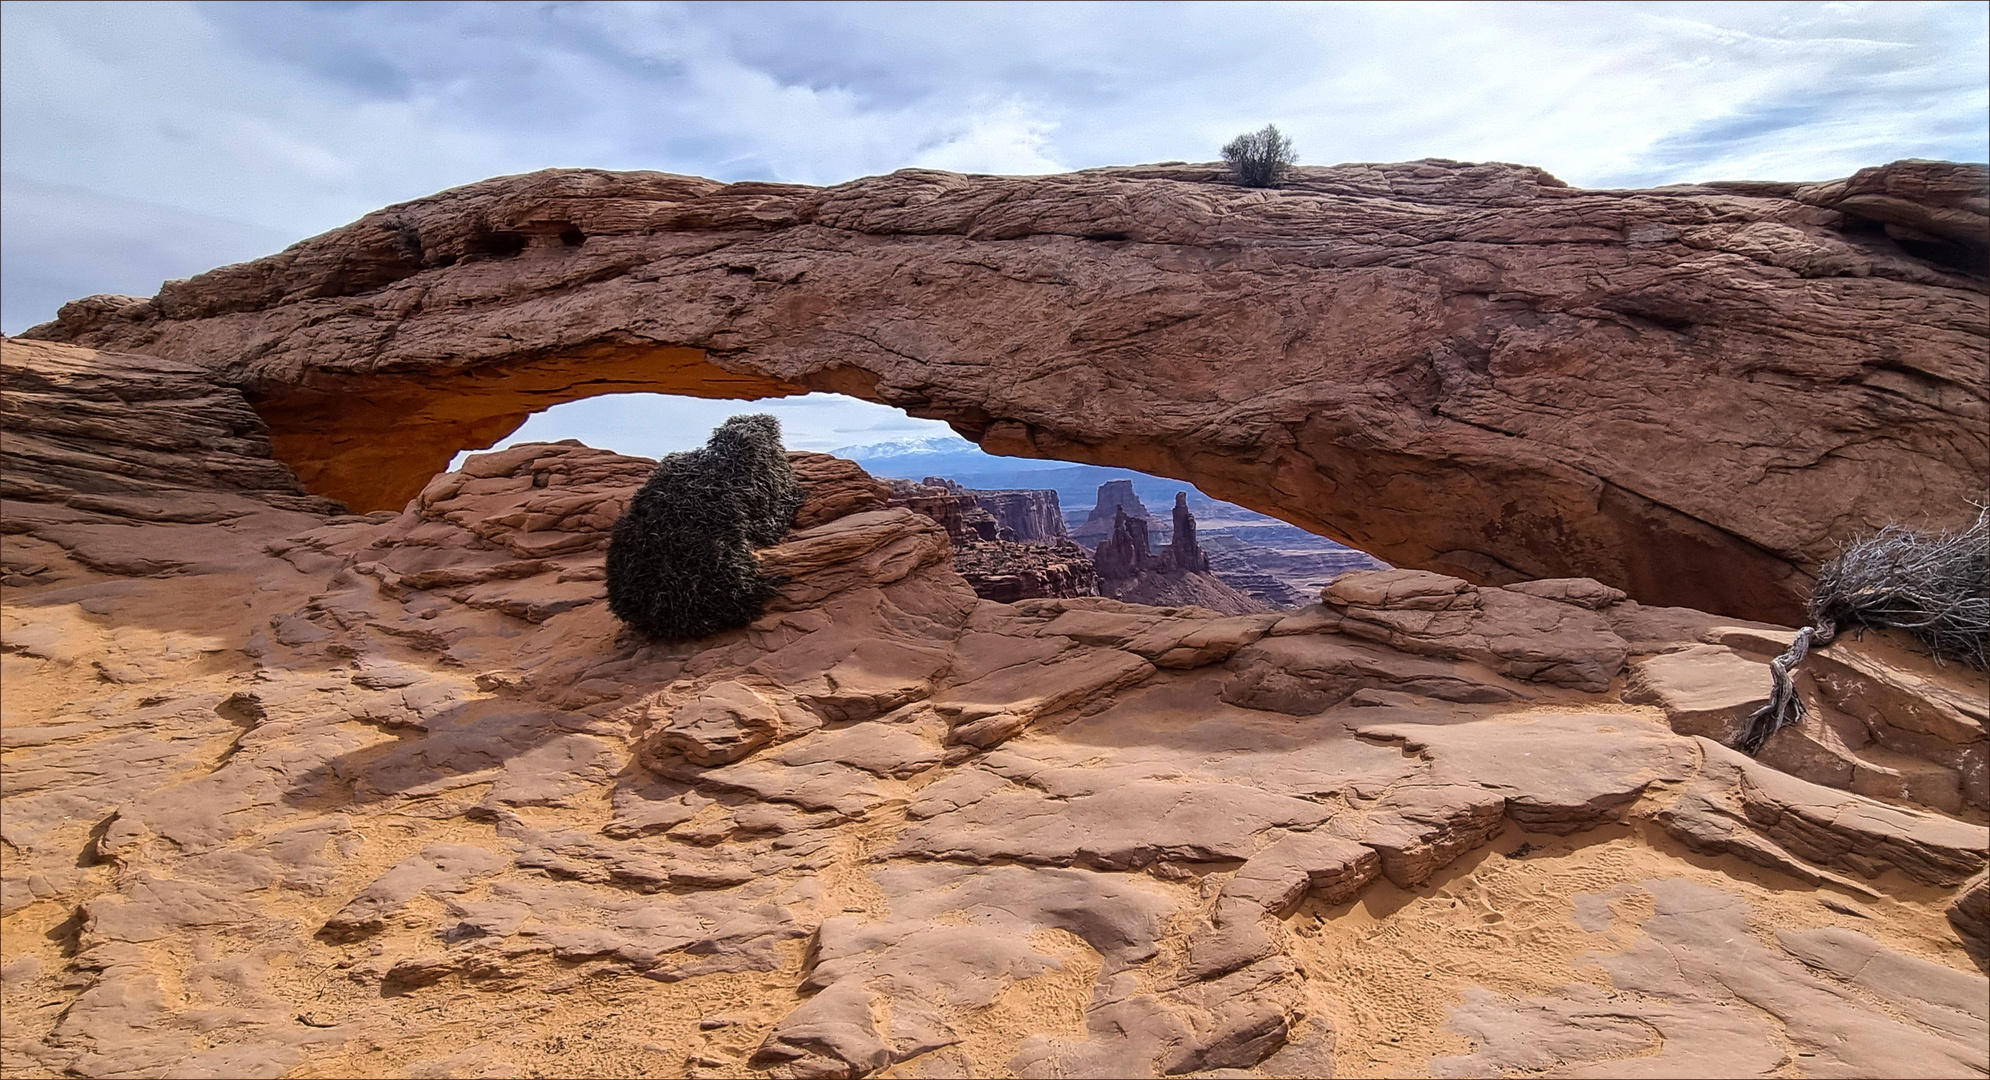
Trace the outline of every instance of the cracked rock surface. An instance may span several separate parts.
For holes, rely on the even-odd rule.
[[[1984,165],[1902,160],[1829,184],[1727,183],[1609,191],[1574,189],[1535,167],[1429,161],[1294,168],[1281,190],[1239,189],[1219,166],[1171,164],[1016,178],[908,170],[827,188],[573,169],[497,178],[386,208],[269,257],[166,284],[156,297],[75,300],[29,336],[201,365],[250,395],[282,460],[315,492],[364,510],[398,509],[463,447],[490,446],[547,404],[619,390],[755,397],[819,390],[847,393],[945,421],[993,453],[1132,467],[1290,521],[1386,560],[1490,585],[1583,576],[1649,603],[1785,622],[1799,618],[1812,575],[1852,533],[1893,522],[1939,527],[1965,523],[1990,465],[1984,264],[1990,244]],[[1469,647],[1532,664],[1520,643],[1496,638]]]
[[[1350,573],[1310,607],[1251,617],[1087,598],[985,602],[955,572],[939,525],[880,499],[855,465],[799,455],[808,501],[794,531],[760,557],[791,580],[751,627],[667,647],[632,637],[606,612],[602,568],[608,528],[653,463],[565,442],[473,456],[395,510],[350,515],[300,493],[239,393],[191,368],[54,344],[6,342],[7,384],[39,383],[46,417],[65,417],[64,380],[109,421],[5,442],[4,797],[0,807],[0,1049],[8,1076],[874,1076],[1985,1075],[1983,676],[1932,664],[1883,634],[1834,642],[1799,682],[1813,717],[1782,757],[1744,758],[1717,741],[1735,672],[1766,665],[1788,628],[1639,603],[1597,582],[1562,578],[1504,588],[1416,570]],[[148,412],[146,386],[165,386],[186,407]]]

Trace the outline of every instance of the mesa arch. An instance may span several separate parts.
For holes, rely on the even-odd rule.
[[[1579,191],[1532,167],[1426,162],[1302,169],[1282,191],[1240,190],[1210,166],[1162,165],[1018,179],[910,171],[824,188],[570,169],[494,179],[384,209],[276,255],[167,284],[156,297],[77,300],[28,336],[197,362],[246,393],[306,486],[363,510],[399,508],[459,449],[491,445],[540,408],[598,393],[649,390],[741,399],[831,389],[945,421],[993,453],[1125,466],[1173,478],[1408,565],[1491,583],[1546,576],[1593,576],[1648,601],[1793,622],[1813,571],[1851,534],[1891,520],[1938,526],[1961,519],[1988,477],[1984,166],[1904,161],[1830,184],[1732,183],[1638,191]]]

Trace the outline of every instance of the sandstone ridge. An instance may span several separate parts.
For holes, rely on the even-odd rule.
[[[602,392],[643,390],[744,398],[833,389],[943,420],[993,453],[1117,465],[1192,482],[1209,495],[1281,517],[1387,560],[1492,585],[1545,577],[1591,576],[1644,602],[1794,621],[1811,575],[1852,533],[1890,521],[1938,525],[1959,521],[1990,468],[1985,367],[1985,167],[1901,161],[1829,184],[1727,183],[1637,191],[1575,190],[1533,167],[1434,161],[1298,169],[1282,191],[1237,189],[1214,166],[1162,165],[1017,179],[910,170],[826,188],[566,169],[490,180],[382,210],[268,258],[167,284],[156,298],[94,297],[72,303],[30,336],[199,364],[246,393],[307,489],[364,510],[399,509],[461,448],[491,445],[537,409]]]
[[[1833,642],[1802,681],[1815,722],[1783,732],[1784,768],[1731,752],[1717,738],[1789,628],[1643,604],[1596,580],[1564,578],[1488,586],[1416,569],[1349,573],[1304,609],[1236,616],[1087,597],[988,602],[953,569],[949,533],[846,461],[797,455],[808,503],[761,564],[787,581],[764,617],[745,629],[668,647],[633,638],[606,612],[602,567],[608,529],[654,463],[564,442],[475,455],[394,511],[349,515],[295,490],[240,394],[190,365],[13,340],[0,351],[10,422],[4,545],[5,800],[0,849],[0,1045],[11,1075],[1299,1076],[1511,1073],[1981,1076],[1986,1045],[1984,677],[1934,665],[1882,636]]]

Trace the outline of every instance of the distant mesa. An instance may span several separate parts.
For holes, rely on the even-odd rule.
[[[1158,552],[1150,550],[1147,518],[1132,516],[1123,502],[1114,505],[1111,535],[1097,547],[1093,557],[1102,594],[1121,601],[1162,606],[1195,605],[1227,614],[1247,614],[1273,610],[1275,606],[1235,588],[1210,571],[1210,561],[1198,544],[1194,515],[1188,510],[1186,492],[1177,493],[1172,515],[1172,540]],[[1124,491],[1112,490],[1110,496],[1132,498],[1130,484]],[[1107,488],[1101,488],[1101,506],[1108,497]]]
[[[1069,539],[1057,492],[1053,490],[977,490],[972,493],[978,506],[993,517],[998,527],[998,539],[1011,539],[1023,542],[1046,542]]]
[[[1116,534],[1116,517],[1120,514],[1143,521],[1152,521],[1152,516],[1135,492],[1131,480],[1112,480],[1100,486],[1096,505],[1086,520],[1072,534],[1073,538],[1094,547]]]
[[[1149,553],[1148,518],[1130,513],[1124,503],[1115,507],[1110,536],[1096,548],[1095,557],[1103,576],[1113,579],[1127,579],[1144,572],[1208,573],[1210,561],[1197,542],[1195,517],[1187,508],[1186,493],[1177,493],[1172,515],[1173,528],[1171,541],[1157,553]]]
[[[939,521],[959,543],[987,540],[1039,543],[1068,539],[1055,490],[981,491],[967,488],[952,479],[929,475],[917,483],[902,479],[889,479],[895,505],[904,505]]]
[[[1056,491],[975,491],[945,477],[929,476],[918,482],[890,479],[890,505],[909,509],[939,522],[953,543],[955,567],[981,599],[1007,603],[1030,599],[1063,598],[1099,595],[1092,556],[1066,536]]]
[[[998,539],[998,528],[992,516],[985,511],[957,484],[947,478],[930,476],[918,482],[895,478],[884,481],[891,487],[891,506],[902,506],[931,518],[942,526],[957,546],[983,539],[990,540]]]
[[[1310,601],[1329,580],[1350,569],[1388,569],[1386,563],[1290,525],[1223,503],[1203,501],[1215,514],[1218,530],[1205,536],[1184,492],[1176,492],[1174,511],[1165,522],[1154,520],[1128,479],[1099,484],[1097,502],[1075,536],[1067,532],[1057,491],[1045,489],[984,490],[938,475],[918,480],[888,479],[891,502],[937,521],[953,541],[955,566],[982,599],[1008,603],[1026,599],[1098,596],[1163,606],[1192,604],[1234,614],[1298,607]]]

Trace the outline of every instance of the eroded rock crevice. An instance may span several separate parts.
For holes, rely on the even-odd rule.
[[[788,584],[755,624],[670,647],[632,637],[606,612],[602,564],[609,527],[654,463],[570,443],[520,445],[432,478],[402,510],[351,515],[304,494],[265,450],[241,395],[199,371],[65,346],[7,342],[7,385],[40,386],[38,439],[6,442],[4,842],[0,847],[3,1049],[26,1075],[577,1072],[789,1076],[961,1073],[1127,1076],[1623,1068],[1658,1057],[1667,1071],[1972,1074],[1985,1046],[1983,680],[1877,635],[1818,651],[1803,688],[1814,718],[1753,761],[1720,744],[1789,628],[1646,604],[1585,577],[1485,585],[1415,569],[1348,573],[1306,607],[1244,616],[1085,597],[986,601],[954,570],[949,533],[846,461],[796,454],[807,499],[790,534],[759,557]],[[203,405],[148,412],[145,386]],[[103,435],[63,427],[100,412]],[[105,487],[142,468],[141,492]]]
[[[154,299],[96,297],[71,304],[33,336],[202,365],[246,392],[267,421],[276,450],[312,490],[364,510],[399,509],[457,449],[491,444],[537,408],[594,393],[643,389],[741,398],[834,389],[946,421],[993,453],[1122,466],[1192,482],[1207,494],[1289,520],[1387,560],[1495,585],[1536,578],[1590,576],[1652,603],[1794,622],[1811,575],[1851,533],[1892,521],[1939,527],[1961,520],[1990,463],[1986,437],[1983,166],[1901,161],[1828,185],[1733,183],[1623,192],[1573,190],[1535,168],[1430,161],[1299,169],[1279,192],[1236,189],[1209,166],[1149,166],[1034,178],[967,177],[912,169],[827,189],[569,169],[487,181],[383,210],[275,256],[167,285]]]

